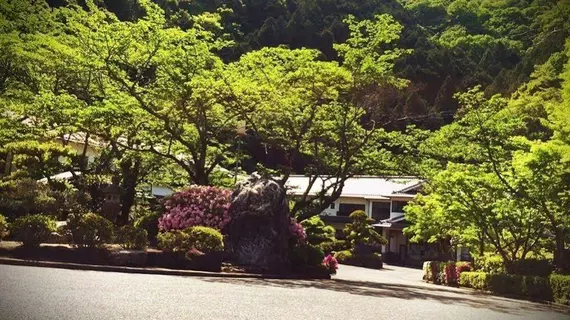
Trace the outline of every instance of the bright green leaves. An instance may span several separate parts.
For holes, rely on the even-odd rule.
[[[353,16],[350,16],[344,21],[349,25],[350,35],[349,39],[344,43],[334,45],[335,49],[343,59],[343,66],[352,72],[355,78],[356,85],[366,85],[376,83],[386,83],[400,88],[407,86],[407,81],[403,79],[396,77],[393,72],[395,61],[404,55],[412,52],[412,50],[393,47],[393,42],[399,39],[403,26],[395,21],[393,17],[387,14],[375,15],[374,20],[368,20],[356,21]]]

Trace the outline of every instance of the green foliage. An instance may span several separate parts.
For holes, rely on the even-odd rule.
[[[26,215],[15,220],[10,226],[10,231],[16,241],[22,242],[24,246],[30,247],[39,246],[42,242],[46,242],[49,238],[52,232],[56,232],[56,227],[55,220],[49,216],[39,215]]]
[[[368,217],[365,212],[361,210],[358,210],[350,214],[351,223],[347,224],[343,230],[352,249],[353,249],[358,245],[364,245],[387,244],[387,240],[381,235],[377,232],[374,229],[370,224],[373,220]]]
[[[337,251],[334,255],[334,257],[339,261],[337,262],[342,263],[351,259],[352,259],[353,255],[351,251],[349,250],[344,250],[340,251]]]
[[[514,275],[502,274],[489,274],[482,272],[463,272],[460,277],[459,285],[481,290],[487,290],[501,294],[507,294],[530,298],[532,299],[551,300],[553,296],[553,291],[548,277],[538,277]]]
[[[223,236],[218,230],[212,228],[200,226],[194,226],[181,231],[177,231],[163,232],[159,233],[157,237],[159,247],[166,252],[172,252],[186,254],[192,250],[197,250],[200,254],[209,253],[222,252],[224,249]]]
[[[2,215],[0,215],[0,241],[7,235],[8,231],[8,224],[5,217]]]
[[[148,242],[147,243],[148,234],[146,230],[141,228],[129,225],[125,225],[118,230],[117,241],[124,249],[131,250],[143,250],[147,248]]]
[[[189,238],[189,236],[186,232],[178,231],[163,232],[159,233],[157,237],[158,243],[159,248],[166,252],[184,252],[184,253],[188,250],[187,245]]]
[[[325,224],[319,216],[314,216],[310,218],[302,221],[301,224],[305,231],[307,237],[306,240],[309,244],[318,246],[320,245],[331,244],[336,241],[335,236],[335,231],[334,227]]]
[[[322,249],[317,246],[309,244],[303,244],[298,246],[293,247],[290,258],[291,263],[295,266],[317,266],[321,265],[325,255]]]
[[[564,304],[570,304],[570,276],[564,275],[553,274],[549,277],[550,283],[552,290],[553,298],[554,302]]]
[[[219,231],[213,228],[201,226],[196,226],[183,230],[184,233],[188,234],[188,244],[189,248],[192,248],[204,253],[217,252],[222,252],[224,248],[223,236]]]
[[[157,237],[159,229],[158,228],[158,220],[160,216],[157,212],[147,212],[140,217],[134,222],[134,226],[146,230],[148,237],[148,241],[153,241]]]
[[[113,223],[98,214],[92,213],[88,213],[86,214],[70,215],[67,222],[67,227],[72,236],[73,243],[79,247],[100,247],[104,244],[111,243],[114,237],[114,228]]]
[[[505,273],[505,270],[503,260],[499,255],[486,253],[485,255],[481,256],[474,256],[474,269],[478,271],[487,273],[492,274],[496,274]]]
[[[490,275],[484,272],[464,272],[460,274],[459,284],[462,286],[483,290],[488,290],[488,279]]]

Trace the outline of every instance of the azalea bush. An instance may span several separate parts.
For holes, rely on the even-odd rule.
[[[228,224],[231,219],[229,213],[230,199],[231,191],[210,186],[192,186],[187,189],[176,193],[167,199],[165,203],[165,212],[159,219],[159,229],[163,231],[183,230],[189,227],[198,226],[205,226],[221,230]]]
[[[338,263],[337,259],[333,256],[329,254],[323,259],[322,264],[329,272],[329,274],[336,274],[338,267]]]
[[[293,218],[291,218],[289,227],[289,231],[293,242],[295,243],[293,244],[302,244],[306,242],[307,236],[303,227],[301,223],[299,223]]]

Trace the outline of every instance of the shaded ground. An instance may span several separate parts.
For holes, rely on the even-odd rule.
[[[570,319],[567,309],[487,295],[468,290],[426,284],[416,277],[422,271],[389,266],[382,271],[342,266],[334,280],[318,280],[314,281],[212,278],[204,278],[94,272],[0,265],[0,319],[397,319]]]

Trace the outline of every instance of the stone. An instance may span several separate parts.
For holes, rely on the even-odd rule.
[[[111,264],[118,266],[125,266],[142,267],[146,266],[148,258],[146,251],[142,250],[122,250],[120,251],[116,251],[111,253]]]
[[[287,264],[290,219],[290,215],[286,193],[286,189],[270,177],[263,177],[255,172],[246,180],[237,185],[232,195],[229,212],[232,219],[225,230],[228,235],[228,243],[230,251],[239,264],[247,265],[252,267],[263,268],[274,270]]]

